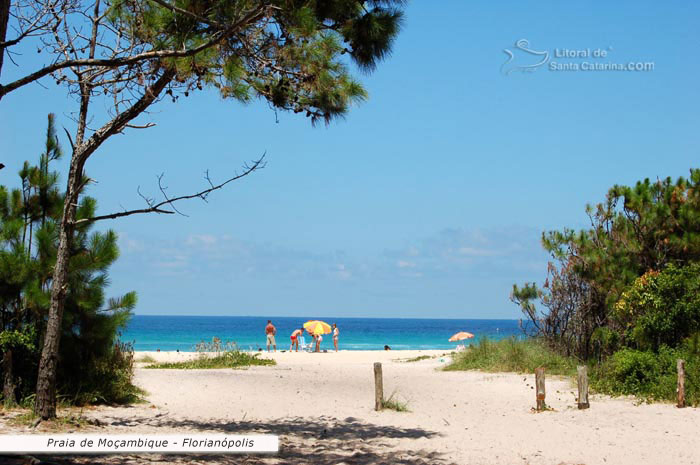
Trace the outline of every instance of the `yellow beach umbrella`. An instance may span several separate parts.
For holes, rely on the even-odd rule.
[[[322,321],[318,320],[311,320],[304,323],[303,327],[311,334],[316,335],[328,334],[332,331],[330,325]]]
[[[473,338],[475,336],[471,333],[467,332],[458,332],[451,337],[449,338],[449,342],[455,342],[467,339]]]

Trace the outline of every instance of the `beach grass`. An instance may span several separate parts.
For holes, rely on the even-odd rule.
[[[135,362],[144,363],[156,363],[156,359],[149,355],[144,355],[135,360]]]
[[[512,337],[496,341],[485,338],[479,339],[477,343],[472,345],[462,352],[454,355],[453,361],[443,369],[448,371],[477,370],[492,372],[505,372],[532,373],[537,367],[544,366],[549,374],[572,376],[576,374],[576,361],[572,359],[557,354],[541,342],[535,339],[519,339]]]
[[[429,359],[434,358],[433,356],[424,355],[420,355],[412,358],[404,359],[398,361],[409,363],[410,362],[416,362]]]
[[[395,391],[387,398],[382,400],[382,409],[394,410],[398,412],[411,412],[408,408],[408,401],[403,401],[398,399],[396,391]]]
[[[275,360],[260,358],[258,353],[252,355],[248,353],[239,351],[227,351],[211,356],[202,354],[197,358],[191,360],[176,362],[156,363],[146,366],[147,369],[212,369],[235,368],[243,368],[251,366],[261,366],[276,365]]]

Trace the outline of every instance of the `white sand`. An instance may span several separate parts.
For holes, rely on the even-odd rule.
[[[255,367],[245,370],[137,370],[136,382],[147,391],[150,404],[121,408],[98,408],[87,414],[103,422],[102,432],[126,433],[137,432],[170,433],[189,431],[281,434],[282,449],[278,456],[150,457],[153,463],[342,464],[663,464],[700,464],[700,409],[678,409],[669,404],[639,405],[632,400],[592,396],[590,410],[578,411],[575,406],[575,391],[568,381],[547,377],[547,402],[555,411],[531,413],[535,400],[533,375],[437,371],[450,359],[440,351],[342,351],[338,353],[279,353],[271,355],[279,364],[271,367]],[[373,361],[383,362],[385,395],[393,393],[407,402],[410,412],[374,411]],[[160,361],[185,359],[193,354],[160,352],[148,354]],[[112,457],[110,463],[145,463],[146,457]],[[410,363],[395,361],[421,355],[437,357]]]

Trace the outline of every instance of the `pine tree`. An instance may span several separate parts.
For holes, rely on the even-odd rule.
[[[624,330],[610,318],[623,295],[642,275],[661,272],[669,266],[683,268],[700,262],[700,169],[691,169],[689,178],[652,180],[646,179],[631,186],[616,185],[609,190],[604,201],[586,208],[592,227],[578,231],[568,229],[543,233],[542,244],[559,266],[549,265],[549,275],[543,290],[531,283],[522,288],[513,287],[512,299],[519,304],[534,327],[557,347],[586,359],[592,354],[591,343],[606,340],[624,340]],[[532,302],[539,298],[547,310],[539,316]]]
[[[58,189],[59,175],[50,169],[51,163],[61,158],[61,150],[55,132],[53,115],[49,115],[45,146],[36,167],[26,162],[19,174],[21,187],[10,191],[0,185],[0,325],[0,348],[2,352],[3,398],[9,404],[16,402],[16,392],[26,396],[34,387],[36,370],[38,366],[41,335],[46,329],[45,321],[48,314],[53,267],[56,261],[58,237],[57,231],[63,208],[64,197]],[[107,300],[104,293],[108,280],[108,268],[118,258],[117,237],[113,231],[92,232],[92,223],[86,223],[75,230],[69,257],[70,263],[65,317],[61,331],[64,344],[59,355],[63,361],[57,382],[62,393],[76,401],[113,400],[122,394],[110,391],[110,377],[118,376],[104,365],[112,357],[117,333],[127,322],[136,300],[134,293]],[[97,205],[94,199],[84,196],[77,210],[78,218],[93,216]]]

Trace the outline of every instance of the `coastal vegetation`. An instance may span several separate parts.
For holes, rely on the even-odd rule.
[[[605,201],[586,208],[592,227],[579,231],[568,229],[543,233],[542,244],[551,257],[544,284],[527,283],[521,287],[514,285],[511,297],[526,316],[521,326],[530,339],[494,342],[481,341],[470,350],[457,356],[449,369],[471,369],[530,372],[537,366],[545,366],[550,373],[572,374],[576,364],[588,364],[593,390],[614,395],[630,394],[653,400],[674,400],[676,388],[676,359],[686,360],[686,398],[691,405],[700,403],[700,209],[700,170],[692,169],[688,178],[639,181],[635,186],[615,186],[608,191]]]
[[[677,382],[676,361],[680,358],[686,361],[686,399],[689,405],[700,405],[700,337],[694,336],[684,343],[680,348],[674,349],[665,346],[657,352],[623,348],[600,362],[596,360],[582,361],[572,356],[566,356],[556,352],[544,340],[537,338],[528,338],[524,339],[510,338],[495,341],[484,338],[465,351],[454,355],[452,362],[445,367],[445,371],[476,370],[491,372],[511,372],[532,374],[537,367],[544,366],[548,374],[558,375],[575,378],[577,365],[587,364],[591,388],[596,392],[611,395],[633,395],[645,400],[654,401],[675,401]]]
[[[0,352],[2,359],[0,370],[3,385],[2,400],[4,405],[25,405],[33,401],[40,355],[42,335],[46,332],[53,268],[57,260],[58,230],[66,194],[58,188],[59,174],[51,168],[61,158],[62,152],[55,133],[54,115],[49,115],[44,148],[37,165],[25,162],[20,171],[17,189],[0,186]],[[138,390],[132,384],[133,351],[131,345],[118,342],[118,332],[126,325],[136,301],[136,294],[131,292],[118,297],[106,299],[105,290],[109,281],[108,270],[118,256],[117,237],[114,231],[94,232],[91,223],[84,223],[75,230],[68,257],[70,268],[65,295],[65,313],[60,329],[62,343],[59,355],[62,362],[57,371],[57,396],[66,403],[79,404],[100,402],[111,403],[128,402],[137,398]],[[77,218],[92,217],[97,206],[95,199],[84,195],[77,209]]]
[[[0,1],[0,72],[3,65],[2,57],[16,50],[36,49],[41,65],[29,71],[26,63],[17,64],[21,75],[0,84],[0,100],[9,93],[16,93],[42,78],[50,79],[76,101],[75,111],[66,110],[75,120],[64,200],[59,206],[54,231],[58,241],[46,301],[48,312],[43,315],[46,322],[36,333],[42,342],[23,348],[40,352],[36,390],[35,408],[43,420],[55,417],[57,384],[61,358],[62,331],[66,324],[70,279],[76,273],[71,258],[82,230],[97,221],[147,213],[172,214],[179,212],[174,203],[190,199],[205,199],[211,193],[265,166],[261,157],[216,185],[208,175],[205,189],[188,195],[167,196],[161,182],[158,186],[163,197],[160,201],[143,196],[146,206],[97,215],[93,203],[83,198],[86,164],[112,136],[155,126],[152,122],[134,123],[159,101],[183,102],[194,93],[210,89],[229,101],[245,103],[260,99],[277,112],[291,112],[307,117],[312,124],[330,122],[346,115],[350,107],[366,99],[368,93],[348,69],[351,62],[364,72],[370,72],[390,53],[401,26],[404,0],[305,2],[231,0],[227,1],[183,0],[179,2],[131,0],[108,2],[58,2],[42,0],[32,2]],[[17,61],[25,54],[15,53]]]
[[[433,356],[425,355],[422,355],[414,357],[405,359],[400,359],[399,361],[407,363],[417,362],[429,359],[434,358]]]
[[[154,363],[157,361],[152,356],[148,355],[143,355],[136,359],[135,358],[135,362],[140,363]]]
[[[454,354],[452,362],[443,369],[447,371],[472,370],[480,370],[490,372],[504,372],[533,373],[536,367],[545,366],[548,373],[560,375],[573,376],[576,372],[576,364],[574,359],[563,356],[550,349],[543,341],[535,338],[525,339],[519,339],[512,337],[495,341],[487,338],[480,338],[476,344],[472,344],[467,350]]]
[[[274,360],[270,359],[260,358],[259,353],[251,354],[237,350],[229,350],[213,355],[208,355],[201,352],[198,357],[191,360],[177,362],[155,363],[144,367],[150,369],[215,369],[234,368],[232,369],[245,368],[251,366],[268,366],[277,364]]]
[[[145,356],[144,361],[147,357],[151,363],[144,368],[152,369],[202,369],[245,368],[251,366],[268,366],[277,364],[273,359],[260,358],[261,353],[250,353],[241,351],[238,346],[234,341],[223,341],[218,337],[214,337],[209,341],[201,341],[195,345],[196,358],[189,360],[174,362],[166,362],[158,363],[153,357]]]

